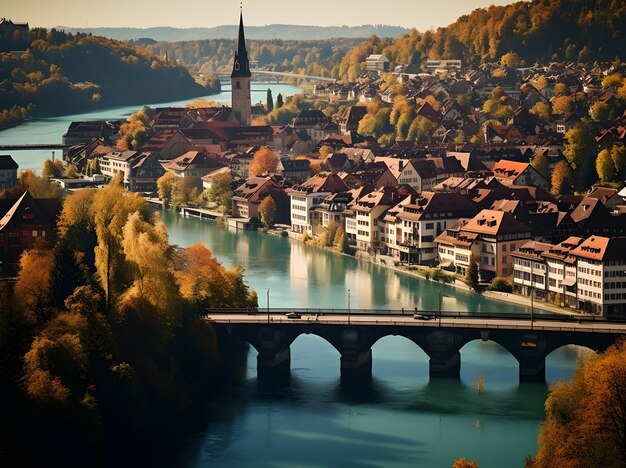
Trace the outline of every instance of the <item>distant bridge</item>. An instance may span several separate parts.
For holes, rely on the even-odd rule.
[[[46,150],[63,149],[67,149],[75,145],[60,144],[54,143],[44,143],[42,144],[18,144],[4,145],[0,145],[0,151],[7,151],[30,150]]]
[[[294,78],[307,80],[312,81],[327,82],[334,83],[338,80],[332,78],[316,76],[287,72],[280,72],[264,70],[254,69],[250,71],[254,75],[258,75],[274,77],[279,78]],[[224,80],[228,80],[231,74],[219,73],[217,75],[220,79]]]
[[[525,314],[490,314],[421,312],[416,315],[402,311],[295,309],[246,310],[209,310],[206,319],[213,323],[219,333],[237,336],[247,341],[258,351],[257,372],[259,383],[273,384],[288,381],[290,370],[290,345],[302,334],[314,334],[328,341],[340,354],[341,377],[349,379],[371,378],[372,360],[372,346],[381,338],[392,335],[402,336],[412,341],[429,356],[430,376],[459,376],[461,364],[460,349],[473,340],[494,341],[509,351],[518,360],[520,380],[545,381],[545,358],[553,351],[565,345],[579,345],[601,352],[626,334],[626,323],[611,323],[600,320],[590,320],[574,317],[535,313],[535,321]]]

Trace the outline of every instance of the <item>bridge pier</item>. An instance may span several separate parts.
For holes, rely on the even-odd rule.
[[[519,378],[520,382],[545,382],[545,370],[546,344],[544,339],[540,339],[539,335],[533,334],[525,334],[521,340],[519,353],[517,357],[519,364]]]
[[[427,345],[424,348],[429,356],[429,373],[431,377],[449,377],[458,378],[460,375],[460,370],[461,364],[459,348],[457,341],[457,336],[453,333],[441,331],[436,331],[429,336]]]
[[[290,380],[290,347],[276,352],[260,352],[257,357],[257,381],[259,386],[276,388],[288,385]]]
[[[461,364],[459,351],[445,354],[443,353],[438,353],[430,357],[429,364],[429,371],[430,377],[447,377],[456,378],[460,377],[460,370]]]
[[[342,380],[349,380],[356,379],[361,380],[366,379],[370,379],[372,375],[372,353],[371,348],[369,348],[362,352],[346,352],[341,355],[340,371]]]

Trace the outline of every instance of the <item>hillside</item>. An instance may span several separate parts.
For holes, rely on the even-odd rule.
[[[535,0],[528,2],[519,2],[505,6],[492,6],[486,9],[477,9],[467,15],[462,16],[449,26],[420,34],[415,31],[392,40],[373,38],[354,49],[343,59],[340,72],[342,79],[353,79],[360,71],[360,65],[369,53],[383,53],[390,59],[393,65],[404,64],[417,72],[427,59],[463,59],[466,64],[496,61],[509,52],[517,54],[521,60],[519,65],[555,60],[578,61],[612,60],[623,55],[626,44],[626,2],[619,0]]]
[[[247,39],[268,40],[276,39],[291,40],[319,40],[335,38],[366,38],[374,34],[383,37],[394,37],[409,32],[406,28],[396,26],[378,25],[346,26],[335,26],[327,27],[303,25],[273,24],[264,26],[246,26],[246,35]],[[224,25],[210,28],[180,28],[164,27],[142,28],[77,28],[58,25],[57,29],[75,34],[79,32],[92,34],[120,40],[135,40],[145,38],[149,38],[159,42],[163,41],[168,42],[219,39],[234,39],[237,35],[237,25]]]
[[[318,76],[337,77],[339,64],[345,54],[360,43],[361,39],[340,38],[332,40],[308,40],[304,41],[288,40],[247,40],[247,46],[250,59],[257,62],[256,66],[277,71],[296,71]],[[163,57],[166,51],[170,60],[180,62],[194,71],[209,72],[231,72],[235,46],[235,40],[216,39],[210,40],[179,42],[161,42],[154,44],[145,44],[146,48],[157,55]]]
[[[124,104],[142,104],[149,102],[181,99],[201,95],[204,89],[194,81],[185,68],[177,64],[165,61],[139,47],[118,41],[84,34],[70,34],[55,30],[34,29],[29,31],[17,31],[4,37],[0,34],[0,127],[17,123],[29,115],[65,114]]]

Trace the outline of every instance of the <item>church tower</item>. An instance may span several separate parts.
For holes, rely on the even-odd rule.
[[[239,31],[237,48],[235,53],[232,73],[231,74],[232,93],[231,100],[232,109],[235,116],[241,125],[251,125],[251,75],[248,56],[245,41],[243,19],[242,11],[240,17]]]

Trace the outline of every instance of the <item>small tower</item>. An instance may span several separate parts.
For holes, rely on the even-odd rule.
[[[235,116],[241,125],[251,125],[251,75],[248,56],[245,41],[243,18],[242,11],[240,17],[239,31],[237,49],[235,53],[232,73],[231,76],[232,94],[231,98],[232,108]]]

